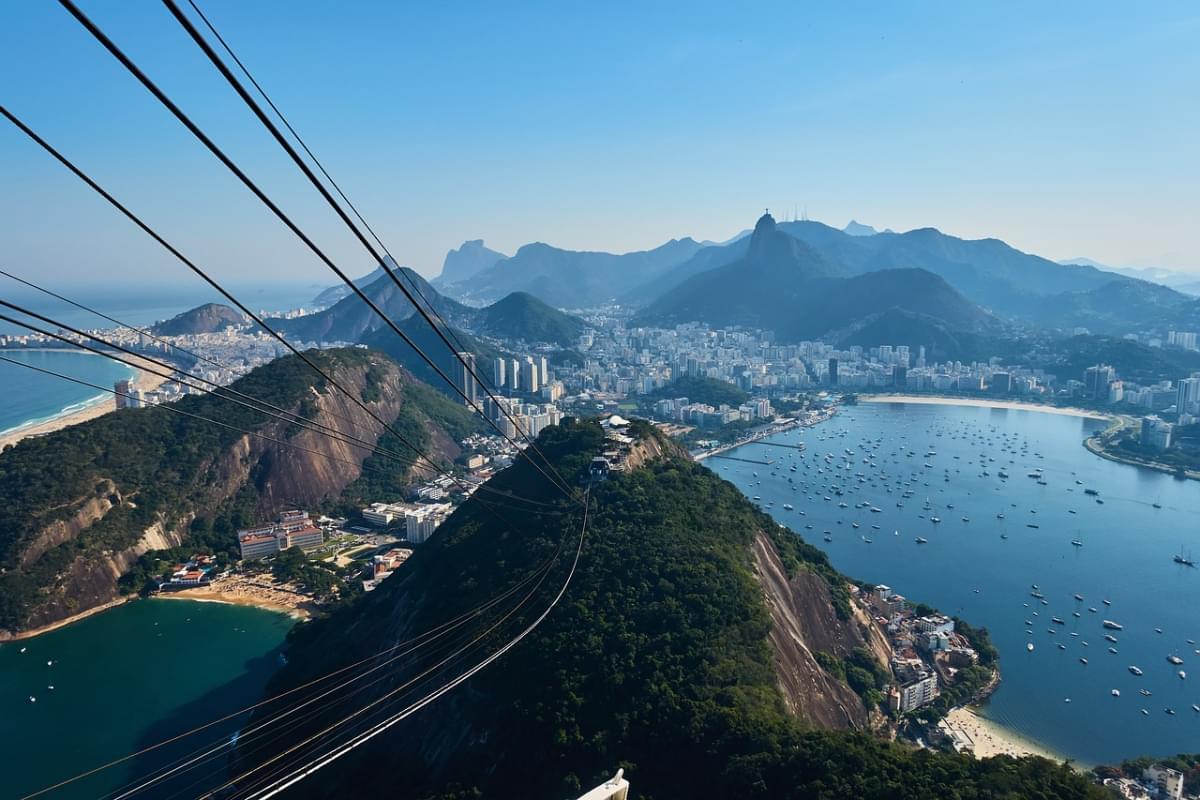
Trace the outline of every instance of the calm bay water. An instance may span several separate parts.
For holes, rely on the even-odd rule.
[[[1135,755],[1200,751],[1200,667],[1200,571],[1173,563],[1174,554],[1194,549],[1200,558],[1200,483],[1093,457],[1080,443],[1101,421],[1034,412],[949,406],[864,404],[844,409],[829,423],[776,436],[772,441],[807,444],[804,452],[754,444],[729,452],[739,458],[776,461],[771,467],[716,458],[707,465],[754,497],[778,519],[827,552],[836,568],[856,578],[888,585],[914,602],[924,602],[988,628],[1001,654],[1002,684],[985,710],[986,715],[1084,764],[1111,762]],[[1123,624],[1123,631],[1104,630],[1103,618]],[[1043,469],[1045,486],[1026,475]],[[1036,583],[1048,604],[1030,595]],[[1184,659],[1178,667],[1166,661],[1172,654]],[[1145,671],[1139,678],[1129,672],[1131,664]],[[1098,490],[1102,504],[1083,490]]]
[[[1,796],[19,797],[259,701],[268,679],[279,666],[279,649],[293,620],[285,615],[246,607],[173,600],[150,600],[127,604],[30,640],[0,644],[0,748],[5,766]],[[133,779],[200,747],[227,740],[245,718],[236,718],[180,742],[53,792],[51,798],[90,798],[109,794]],[[224,763],[215,760],[206,774],[216,777]],[[200,794],[197,786],[187,796]]]
[[[4,399],[0,404],[0,432],[31,422],[42,421],[75,410],[94,399],[106,396],[110,405],[115,401],[112,394],[0,360],[0,386],[4,386]],[[118,380],[133,377],[134,369],[98,355],[79,352],[2,350],[2,356],[73,377],[101,386],[110,387]]]

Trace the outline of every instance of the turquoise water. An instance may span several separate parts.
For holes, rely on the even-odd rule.
[[[1138,755],[1200,751],[1200,681],[1200,572],[1171,561],[1180,550],[1200,552],[1200,483],[1097,458],[1080,445],[1102,422],[1035,412],[946,406],[865,404],[844,409],[829,423],[776,436],[772,441],[807,444],[805,452],[759,445],[744,445],[728,455],[758,460],[779,459],[771,466],[716,459],[707,464],[754,497],[778,519],[827,552],[837,569],[988,628],[1001,653],[1002,683],[984,713],[1059,753],[1090,765]],[[1107,631],[1101,624],[1106,617],[1125,626],[1123,631]],[[1045,486],[1026,474],[1042,468]],[[1036,583],[1048,604],[1030,595]],[[1167,663],[1171,654],[1184,659],[1181,666]],[[1140,678],[1128,672],[1131,664],[1145,672]],[[1095,488],[1103,505],[1083,492]],[[881,511],[855,507],[865,501]]]
[[[129,603],[27,641],[0,644],[0,749],[5,766],[1,796],[16,798],[259,701],[266,682],[280,664],[278,651],[293,620],[285,615],[246,607],[173,600],[150,600]],[[105,771],[47,795],[52,798],[92,798],[113,792],[134,778],[202,746],[226,740],[245,719],[237,718],[174,745]],[[217,761],[205,772],[189,779],[217,777],[224,763]],[[185,796],[199,795],[199,785]]]
[[[33,421],[42,421],[77,409],[95,398],[107,396],[107,402],[114,403],[114,395],[0,360],[0,386],[4,386],[4,399],[0,404],[0,431],[5,431]],[[111,387],[116,381],[134,376],[134,370],[128,366],[94,354],[52,351],[22,351],[0,350],[5,357],[64,374],[102,386]]]

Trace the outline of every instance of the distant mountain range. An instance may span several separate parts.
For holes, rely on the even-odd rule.
[[[247,317],[230,306],[214,303],[206,303],[153,326],[151,332],[159,336],[179,336],[218,332],[230,326],[237,327],[246,325],[249,321]]]
[[[481,272],[490,268],[500,261],[509,257],[504,254],[486,247],[482,239],[465,241],[459,248],[449,251],[444,259],[442,273],[432,281],[433,285],[441,287],[456,284],[473,278]]]
[[[1109,268],[1084,258],[1060,263],[1018,250],[997,239],[965,240],[928,227],[897,234],[852,220],[841,230],[818,222],[804,220],[776,223],[774,230],[786,239],[771,237],[772,258],[751,257],[760,268],[777,256],[790,282],[798,265],[806,278],[849,278],[895,270],[905,271],[902,314],[881,306],[887,299],[861,296],[856,308],[834,315],[840,304],[812,292],[838,290],[838,284],[812,284],[803,302],[788,288],[769,282],[733,287],[737,304],[713,301],[720,313],[705,319],[763,319],[786,323],[780,335],[808,334],[826,324],[816,335],[840,334],[853,339],[902,328],[937,338],[948,350],[959,350],[985,331],[943,315],[965,302],[989,314],[989,330],[999,321],[1069,333],[1080,327],[1105,335],[1119,335],[1167,325],[1189,330],[1200,327],[1200,301],[1187,292],[1200,293],[1200,282],[1188,283],[1186,274]],[[444,303],[460,314],[453,324],[472,325],[469,305],[491,304],[514,292],[524,292],[556,308],[581,308],[612,302],[645,310],[638,318],[679,320],[703,310],[703,291],[726,293],[733,269],[683,290],[690,279],[746,260],[753,238],[747,231],[719,244],[676,238],[654,249],[622,254],[565,250],[541,242],[524,245],[510,258],[475,239],[448,253],[442,274],[434,281]],[[351,342],[367,331],[361,325],[321,330],[322,322],[296,323],[309,338],[344,336]],[[811,302],[820,305],[800,323],[781,310],[750,314],[753,307],[778,308],[785,296],[791,298],[793,318]],[[873,278],[854,286],[868,291],[883,278]],[[922,293],[931,296],[924,309],[917,308]],[[942,283],[957,294],[949,302]],[[943,282],[924,285],[932,274]],[[806,246],[795,250],[789,240]]]
[[[853,219],[841,230],[845,233],[852,236],[874,236],[881,232],[870,225],[862,224]],[[893,233],[892,229],[885,229],[882,233]]]
[[[584,321],[556,309],[529,293],[516,291],[483,308],[470,307],[446,297],[415,272],[401,267],[397,274],[408,289],[425,308],[432,307],[461,337],[463,332],[498,338],[508,342],[549,343],[564,349],[574,347],[580,334],[588,327]],[[348,296],[326,309],[310,315],[279,321],[278,327],[286,336],[303,341],[329,342],[362,342],[378,346],[390,338],[400,340],[358,296]],[[424,322],[390,276],[384,275],[363,288],[363,292],[403,330],[411,335],[428,333],[435,352],[445,353],[445,345]],[[403,353],[393,353],[403,365],[413,366]]]
[[[515,291],[528,292],[558,308],[577,308],[597,305],[615,298],[626,290],[687,260],[704,246],[690,238],[672,240],[652,250],[620,254],[564,250],[541,242],[524,245],[512,257],[503,258],[473,274],[468,280],[453,282],[439,278],[437,286],[463,302],[489,303]]]
[[[346,295],[331,306],[317,313],[278,322],[278,329],[291,338],[305,341],[328,342],[357,342],[365,335],[386,324],[356,295],[346,288]],[[412,304],[389,275],[380,268],[354,282],[385,313],[395,321],[403,320],[416,313]],[[440,294],[420,275],[406,266],[395,271],[401,282],[420,303],[423,298],[451,324],[460,324],[473,314],[474,310]],[[366,279],[377,275],[376,279],[367,283]]]
[[[656,299],[635,316],[635,324],[669,325],[689,321],[703,321],[715,326],[747,326],[773,329],[781,342],[821,338],[838,343],[878,335],[886,338],[870,340],[932,347],[931,357],[963,358],[980,338],[1000,335],[1005,327],[999,320],[966,299],[944,279],[924,269],[908,268],[849,274],[842,263],[832,261],[810,245],[790,235],[768,214],[760,218],[741,258],[723,266],[698,272]]]
[[[1158,267],[1117,267],[1106,265],[1085,257],[1076,258],[1059,261],[1060,264],[1074,264],[1090,266],[1129,277],[1160,284],[1193,296],[1200,296],[1200,273],[1181,271]]]
[[[313,304],[319,308],[327,308],[352,293],[351,289],[343,283],[341,283],[327,288],[314,297]],[[354,284],[360,288],[363,288],[386,276],[383,266],[379,266],[370,273],[355,280]],[[394,270],[399,268],[395,261],[386,255],[383,261],[390,269]]]

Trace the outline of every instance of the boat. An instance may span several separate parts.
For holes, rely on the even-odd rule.
[[[1152,695],[1151,691],[1147,689],[1144,688],[1139,690],[1139,693],[1144,696],[1148,697]]]
[[[931,523],[940,523],[941,519],[935,516],[930,518]]]
[[[790,504],[786,504],[786,502],[783,506],[783,509],[788,510],[793,510],[793,506]]]
[[[1148,716],[1149,714],[1149,712],[1145,709],[1144,708],[1140,710],[1142,714]]]
[[[1028,523],[1027,522],[1026,527],[1033,529],[1038,529],[1040,525],[1032,523]]]
[[[1076,547],[1082,547],[1083,543],[1080,539],[1076,538],[1071,540],[1071,544]]]
[[[1078,601],[1083,601],[1084,597],[1081,594],[1077,593],[1075,594],[1074,595],[1074,599]]]
[[[1181,665],[1184,661],[1178,656],[1173,654],[1167,657],[1167,661],[1172,664],[1177,665]]]
[[[1085,488],[1084,491],[1085,494],[1091,496],[1096,496],[1099,494],[1098,490],[1090,488]]]
[[[1193,703],[1192,708],[1195,712],[1200,713],[1200,705],[1194,704]]]
[[[1173,557],[1174,563],[1190,567],[1196,567],[1195,563],[1191,557],[1190,554],[1186,556],[1181,552]]]
[[[28,698],[28,699],[30,703],[36,703],[37,701],[36,697],[32,695],[31,694]]]
[[[1058,649],[1063,650],[1067,649],[1066,648],[1065,644],[1060,643],[1058,644],[1057,645]]]
[[[1086,665],[1088,664],[1088,660],[1086,658],[1082,657],[1079,660],[1081,664]]]
[[[1119,653],[1118,652],[1116,648],[1110,647],[1109,649],[1108,647],[1108,652],[1115,655]]]
[[[1123,626],[1116,622],[1106,619],[1102,623],[1104,628],[1118,631],[1123,630]]]
[[[1065,625],[1065,621],[1057,616],[1052,616],[1051,620],[1054,624]]]
[[[1180,679],[1186,679],[1186,672],[1183,670],[1179,670],[1177,674]]]
[[[1027,643],[1026,648],[1027,646],[1027,651],[1032,652],[1034,649],[1034,644],[1030,642],[1031,643]]]
[[[1127,670],[1132,674],[1136,676],[1141,676],[1145,673],[1141,669],[1136,666],[1130,665]]]
[[[1112,689],[1111,691],[1111,695],[1118,698],[1120,697],[1120,693],[1119,689]]]
[[[918,544],[924,544],[928,542],[927,538],[921,537],[916,537],[915,542]]]

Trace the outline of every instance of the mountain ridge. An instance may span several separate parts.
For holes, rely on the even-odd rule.
[[[414,798],[511,798],[576,796],[623,766],[641,799],[696,797],[780,798],[841,797],[912,800],[934,796],[1096,798],[1104,795],[1066,767],[1037,759],[983,759],[901,747],[866,733],[875,712],[836,673],[821,665],[860,657],[877,664],[888,652],[852,612],[848,584],[820,552],[758,510],[731,484],[683,456],[648,425],[635,422],[629,468],[592,487],[590,525],[564,599],[519,646],[450,694],[344,757],[337,771],[318,772],[291,790],[297,798],[370,790],[388,775],[405,774],[398,796]],[[296,632],[289,661],[267,692],[285,691],[347,660],[362,658],[442,622],[517,584],[562,543],[574,550],[582,515],[570,505],[534,516],[513,530],[483,514],[474,498],[459,508],[398,574],[355,603]],[[581,475],[594,453],[608,445],[597,423],[570,421],[542,432],[537,445],[570,481]],[[555,495],[521,462],[492,478],[492,488],[546,501]],[[557,565],[532,610],[517,610],[511,629],[519,630],[543,608],[566,577],[569,560]],[[498,647],[512,634],[500,633],[478,653],[433,678],[434,686]],[[250,769],[260,760],[253,741],[239,742],[235,771]],[[337,707],[301,724],[297,739],[343,712]],[[353,702],[358,705],[404,684],[399,674]]]
[[[698,320],[716,326],[734,325],[772,329],[781,341],[811,340],[853,328],[857,322],[896,307],[920,316],[940,320],[945,326],[973,336],[998,334],[1003,324],[956,292],[943,278],[920,268],[894,269],[847,275],[813,247],[785,233],[768,214],[759,220],[745,256],[729,264],[696,274],[658,298],[634,317],[635,323],[666,325]],[[967,338],[941,337],[944,357],[960,357],[968,354],[960,345]],[[897,343],[923,344],[915,331],[895,330]],[[907,317],[892,315],[893,326]]]
[[[206,303],[181,313],[170,319],[155,324],[150,330],[157,336],[172,336],[193,335],[219,332],[230,326],[241,327],[249,323],[249,319],[239,311],[227,305],[215,303]]]
[[[0,631],[17,631],[49,624],[112,600],[118,593],[118,580],[147,551],[173,548],[187,542],[236,554],[234,530],[266,519],[285,508],[314,505],[337,496],[361,474],[365,449],[271,417],[208,393],[186,397],[174,404],[184,412],[218,421],[237,430],[178,415],[163,407],[126,409],[20,443],[0,454]],[[391,421],[410,411],[425,432],[427,447],[448,463],[458,456],[457,437],[446,435],[429,414],[445,420],[467,412],[440,398],[421,393],[411,376],[383,355],[359,350],[326,350],[307,354],[383,419]],[[371,443],[377,440],[379,427],[363,410],[312,372],[297,356],[287,356],[255,369],[232,385],[237,390]]]

